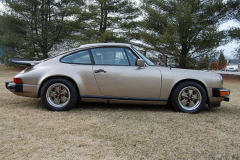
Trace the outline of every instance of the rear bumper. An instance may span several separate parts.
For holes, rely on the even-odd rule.
[[[8,90],[12,92],[23,92],[23,84],[17,84],[12,82],[14,81],[9,81],[4,83],[6,84],[5,85]]]
[[[17,84],[12,81],[7,81],[9,82],[5,82],[5,85],[7,89],[17,95],[21,96],[32,97],[37,98],[38,96],[38,85],[26,84]]]

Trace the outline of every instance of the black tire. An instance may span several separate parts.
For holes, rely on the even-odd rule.
[[[76,86],[69,80],[65,78],[53,78],[49,80],[43,85],[43,86],[41,90],[41,99],[45,107],[50,110],[55,111],[65,111],[69,110],[76,105],[76,103],[78,99],[78,92]]]
[[[204,107],[207,101],[207,95],[205,90],[202,85],[194,81],[185,81],[181,83],[173,90],[171,98],[171,103],[173,107],[176,111],[179,111],[189,113],[197,113],[201,111]]]

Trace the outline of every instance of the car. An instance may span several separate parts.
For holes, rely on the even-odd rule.
[[[15,94],[21,96],[41,98],[42,102],[47,109],[54,111],[67,111],[74,107],[78,101],[87,102],[122,103],[129,104],[164,105],[168,105],[177,111],[189,113],[199,113],[207,104],[209,108],[218,107],[222,101],[229,101],[230,90],[223,88],[223,79],[221,75],[210,72],[172,68],[157,66],[143,55],[135,48],[131,44],[119,43],[98,43],[82,45],[78,48],[62,53],[50,58],[40,61],[32,61],[17,59],[9,60],[14,63],[27,66],[27,68],[15,76],[13,81],[6,82],[6,88]]]
[[[228,66],[226,67],[226,71],[237,72],[238,72],[238,66],[236,65],[231,65],[233,66]]]

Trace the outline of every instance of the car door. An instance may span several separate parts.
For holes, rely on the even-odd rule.
[[[135,65],[137,57],[131,50],[127,48],[115,47],[105,47],[103,48],[99,48],[91,49],[91,53],[92,53],[95,64],[93,67],[93,70],[96,81],[101,93],[105,96],[120,97],[143,98],[160,98],[161,79],[161,75],[160,70],[154,68],[149,66],[140,68]]]

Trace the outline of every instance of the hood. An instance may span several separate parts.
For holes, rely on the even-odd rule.
[[[196,80],[202,82],[205,86],[210,87],[214,87],[218,88],[222,87],[222,76],[214,72],[209,71],[195,70],[188,69],[170,68],[172,69],[165,67],[155,67],[160,70],[162,74],[163,81],[169,81],[173,80],[176,83],[182,80]]]

